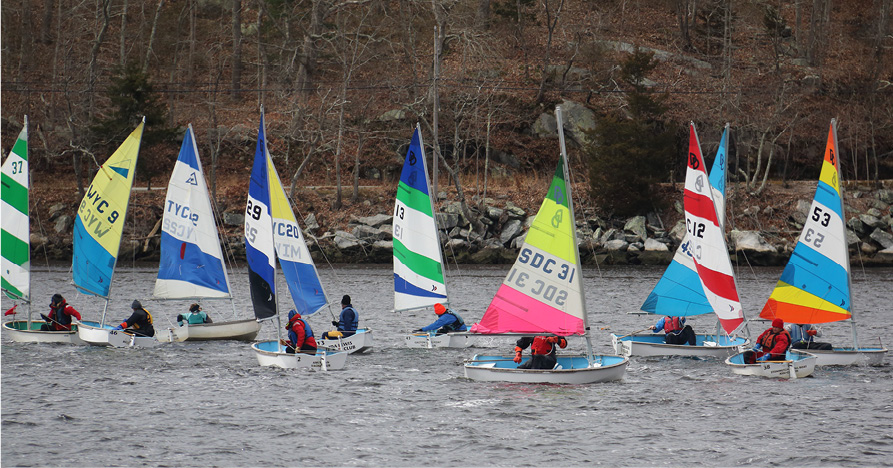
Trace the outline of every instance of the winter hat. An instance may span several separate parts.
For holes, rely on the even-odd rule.
[[[783,320],[779,318],[775,318],[772,323],[772,327],[775,328],[783,328],[784,324]]]
[[[441,315],[445,313],[446,309],[444,305],[440,303],[438,303],[434,305],[434,310],[437,315]]]
[[[141,302],[137,300],[133,300],[131,308],[134,309],[141,309],[142,307]]]
[[[345,295],[342,297],[341,304],[344,305],[350,305],[351,303],[351,299],[349,295]]]
[[[65,301],[64,297],[60,294],[57,293],[52,296],[51,301],[51,302],[55,304],[59,304]]]

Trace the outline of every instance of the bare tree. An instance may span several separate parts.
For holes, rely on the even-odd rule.
[[[546,83],[549,77],[547,69],[551,56],[551,47],[556,29],[565,0],[558,0],[553,13],[550,3],[554,3],[556,0],[543,0],[543,4],[547,30],[547,41],[545,49],[545,53],[542,60],[541,69],[542,74],[538,91],[535,100],[536,103],[542,103],[545,93]]]
[[[142,72],[147,74],[149,67],[149,61],[153,52],[153,45],[157,30],[159,20],[163,6],[164,6],[165,0],[158,0],[158,4],[156,8],[151,30],[142,67]]]
[[[232,37],[233,43],[232,66],[232,83],[231,85],[233,94],[238,95],[241,87],[242,55],[241,16],[242,4],[241,0],[233,0],[232,13]]]

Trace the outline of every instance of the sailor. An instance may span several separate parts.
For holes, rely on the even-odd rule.
[[[829,350],[834,349],[830,343],[818,342],[814,341],[815,337],[822,337],[822,332],[811,324],[790,324],[784,328],[790,333],[791,341],[791,348],[798,349],[808,349]]]
[[[284,345],[288,354],[293,354],[297,351],[308,354],[316,354],[317,346],[311,327],[293,308],[288,315],[288,321],[285,327],[288,332],[288,340],[281,340],[281,344]]]
[[[190,306],[188,314],[177,316],[177,321],[180,326],[183,326],[184,322],[191,324],[213,323],[212,319],[204,312],[199,304],[194,303]]]
[[[71,331],[72,316],[81,321],[81,314],[71,306],[67,304],[66,299],[59,293],[53,295],[51,299],[49,316],[41,315],[47,323],[40,326],[42,331]]]
[[[557,363],[557,359],[555,355],[556,351],[555,344],[564,349],[567,345],[567,341],[564,337],[554,336],[549,336],[523,337],[516,342],[514,362],[521,363],[523,350],[530,346],[532,355],[531,358],[518,366],[518,369],[553,369]]]
[[[436,330],[436,334],[442,334],[459,331],[467,331],[468,328],[461,316],[451,309],[439,303],[434,305],[434,311],[438,318],[431,324],[413,331],[415,333],[427,332],[432,330]]]
[[[696,336],[691,326],[685,324],[686,320],[684,317],[679,317],[667,316],[660,319],[656,324],[649,327],[655,333],[659,333],[662,329],[665,333],[665,344],[687,344],[693,346],[696,344]]]
[[[340,337],[348,337],[354,335],[358,327],[358,313],[351,303],[351,299],[349,295],[343,295],[341,302],[342,310],[338,321],[331,321],[332,325],[336,327],[336,330],[323,333],[322,339],[330,339]]]
[[[763,332],[758,338],[753,350],[745,353],[744,357],[745,363],[749,364],[755,361],[777,361],[786,359],[786,352],[791,342],[791,337],[785,329],[783,320],[779,318],[775,318],[772,323],[772,327]]]
[[[125,332],[140,336],[144,336],[151,337],[155,335],[152,316],[147,310],[142,307],[141,302],[135,299],[132,303],[132,313],[130,317],[113,329],[118,330],[126,329]]]

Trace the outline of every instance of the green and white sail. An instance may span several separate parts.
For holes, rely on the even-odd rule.
[[[393,224],[394,286],[395,310],[408,310],[428,307],[438,303],[447,302],[447,291],[445,281],[441,249],[430,193],[427,165],[418,124],[407,152],[397,191]]]
[[[0,192],[2,203],[0,214],[2,218],[2,262],[2,290],[9,298],[30,302],[30,257],[29,188],[28,144],[27,126],[28,122],[26,115],[24,125],[12,150],[2,166],[2,188]]]

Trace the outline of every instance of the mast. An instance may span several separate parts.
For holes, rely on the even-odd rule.
[[[582,286],[582,265],[580,259],[576,230],[575,213],[572,190],[572,184],[569,175],[569,166],[567,156],[563,124],[563,119],[560,105],[557,105],[555,111],[560,147],[561,159],[562,157],[565,182],[565,188],[567,193],[568,205],[571,217],[574,245],[575,262],[580,271]],[[583,312],[583,336],[586,340],[587,352],[587,358],[591,365],[593,358],[593,353],[591,341],[589,334],[589,327],[588,314],[586,306],[585,294],[581,288],[580,293]]]
[[[270,161],[267,143],[265,119],[263,104],[260,109],[261,119],[261,124],[263,135],[263,148],[264,164],[268,175],[270,167],[266,167]],[[277,323],[277,345],[281,340],[282,327],[280,314],[278,310],[278,294],[275,294],[273,300],[273,306]],[[272,212],[272,198],[271,183],[267,174],[267,184],[268,204],[267,208],[270,213],[271,235],[274,231]],[[272,277],[275,285],[277,257],[274,238],[271,236],[270,240],[273,241]],[[278,172],[275,174],[278,176]]]
[[[855,316],[854,313],[854,297],[852,285],[852,272],[848,248],[844,243],[846,252],[847,285],[850,296],[850,320],[854,351],[859,349],[858,342]],[[831,149],[837,159],[838,167],[838,181],[840,196],[840,209],[841,214],[845,214],[844,193],[844,186],[842,176],[842,169],[840,166],[840,154],[838,146],[837,127],[837,118],[831,119],[831,135],[833,139],[833,145]],[[845,217],[841,217],[841,239],[846,239],[846,230]]]

